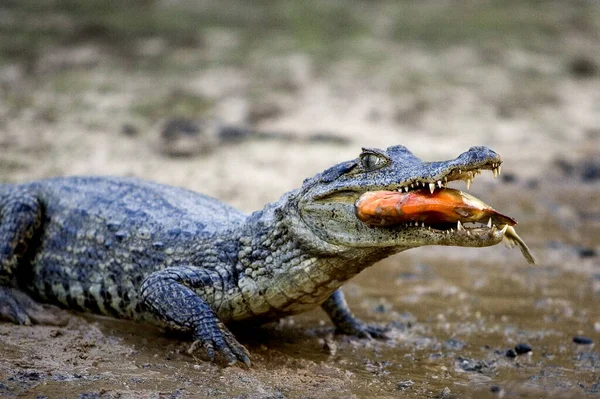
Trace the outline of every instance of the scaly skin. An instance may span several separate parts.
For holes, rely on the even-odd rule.
[[[354,202],[364,192],[447,180],[468,179],[470,171],[496,168],[501,162],[501,157],[486,147],[474,147],[453,160],[442,162],[423,162],[401,145],[384,151],[367,149],[356,159],[335,166],[305,181],[301,188],[285,194],[279,200],[248,216],[211,198],[185,190],[129,178],[99,177],[58,178],[19,185],[0,185],[0,317],[24,324],[32,323],[27,297],[15,294],[15,287],[42,302],[54,303],[66,308],[124,318],[149,321],[191,332],[197,346],[203,346],[212,359],[217,350],[231,363],[238,361],[250,364],[248,353],[224,325],[230,322],[248,320],[269,321],[322,306],[340,332],[361,337],[381,337],[384,330],[363,323],[351,314],[339,289],[344,283],[367,267],[399,251],[425,245],[490,246],[502,241],[502,232],[497,229],[472,229],[469,235],[415,226],[368,227],[355,217]]]

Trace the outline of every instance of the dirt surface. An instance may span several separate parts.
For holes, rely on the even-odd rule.
[[[149,326],[64,312],[67,325],[30,327],[0,323],[0,396],[65,398],[309,398],[594,397],[600,394],[600,270],[600,9],[595,2],[403,2],[309,2],[304,7],[290,0],[278,3],[225,1],[63,2],[6,1],[0,7],[0,182],[20,182],[61,175],[108,175],[135,176],[205,192],[250,213],[301,184],[302,180],[336,163],[356,156],[361,148],[403,144],[425,160],[449,159],[474,145],[488,145],[503,156],[502,177],[494,181],[490,172],[478,177],[469,192],[519,221],[517,230],[538,259],[538,266],[528,266],[517,250],[499,246],[481,249],[426,247],[404,252],[370,268],[344,287],[353,311],[362,318],[392,325],[389,341],[367,341],[332,335],[332,326],[320,310],[259,327],[246,327],[235,333],[252,353],[253,368],[224,367],[206,362],[202,354],[187,354],[188,342]],[[218,130],[223,123],[236,129]]]

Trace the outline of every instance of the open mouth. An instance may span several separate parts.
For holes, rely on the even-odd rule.
[[[484,237],[500,233],[504,241],[510,246],[519,246],[524,256],[531,263],[535,262],[527,246],[517,234],[513,226],[518,223],[512,218],[502,214],[475,197],[461,191],[447,187],[448,181],[465,180],[468,188],[477,174],[481,173],[481,169],[465,170],[453,169],[444,176],[432,181],[416,181],[399,186],[392,191],[385,190],[369,191],[362,194],[354,204],[357,218],[370,227],[393,227],[426,229],[434,233],[456,236],[477,236]],[[500,174],[500,164],[490,164],[483,168],[492,170],[495,178]]]

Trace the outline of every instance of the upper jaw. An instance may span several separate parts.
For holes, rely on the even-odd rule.
[[[408,178],[400,182],[394,181],[387,183],[349,186],[343,185],[321,193],[312,196],[312,200],[317,201],[326,201],[335,198],[339,200],[345,199],[354,201],[362,194],[369,191],[387,190],[392,191],[407,192],[424,188],[428,188],[432,194],[437,189],[447,188],[449,182],[461,180],[465,181],[468,190],[477,175],[481,174],[483,170],[490,170],[496,179],[500,174],[502,161],[499,157],[496,159],[487,160],[483,162],[467,164],[455,162],[457,161],[425,163],[422,165],[427,165],[428,172],[418,177]]]
[[[469,189],[471,184],[476,176],[484,170],[491,170],[495,179],[501,174],[501,166],[502,160],[491,161],[481,165],[473,165],[451,166],[445,168],[431,177],[411,179],[405,182],[392,184],[386,189],[407,192],[414,189],[428,188],[432,194],[436,188],[446,188],[448,183],[452,181],[462,180],[466,182],[467,189]]]

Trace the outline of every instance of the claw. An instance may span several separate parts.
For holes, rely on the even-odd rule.
[[[203,344],[205,350],[211,362],[214,362],[215,360],[214,345],[209,341],[205,341]]]
[[[248,356],[244,355],[240,360],[246,365],[246,367],[250,368],[251,366],[251,362]]]

